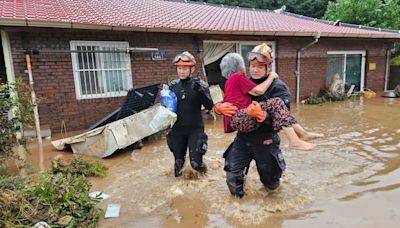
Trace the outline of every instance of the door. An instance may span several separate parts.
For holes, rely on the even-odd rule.
[[[353,84],[354,86],[354,91],[363,91],[364,87],[365,58],[365,51],[341,51],[339,52],[328,52],[328,62],[326,78],[326,85],[329,85],[334,75],[337,74],[342,78],[345,84],[345,91],[348,91]]]

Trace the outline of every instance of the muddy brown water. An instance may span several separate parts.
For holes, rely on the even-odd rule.
[[[282,148],[287,165],[282,182],[282,187],[276,193],[268,193],[263,189],[253,162],[245,183],[246,197],[238,200],[230,195],[225,182],[222,154],[234,137],[234,134],[223,134],[221,120],[206,120],[206,131],[209,137],[209,149],[204,159],[210,169],[206,176],[199,176],[186,166],[182,179],[173,177],[173,158],[167,147],[165,140],[145,141],[142,150],[125,149],[101,161],[109,167],[109,172],[106,178],[92,178],[92,191],[103,191],[112,196],[97,205],[105,209],[107,204],[116,203],[122,207],[119,218],[103,219],[98,227],[335,227],[399,227],[400,215],[400,99],[377,98],[361,99],[311,106],[301,106],[293,108],[294,115],[305,128],[313,131],[325,133],[326,137],[314,141],[318,148],[312,152],[289,151],[286,139],[282,136]],[[45,139],[44,154],[44,166],[48,167],[53,157],[72,158],[72,152],[57,152]],[[35,146],[31,145],[32,154],[28,156],[38,168],[38,160],[35,154]]]

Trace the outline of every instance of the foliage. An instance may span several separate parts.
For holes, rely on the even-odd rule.
[[[18,176],[12,177],[7,177],[7,178],[0,176],[0,191],[7,190],[19,190],[21,189],[26,185],[24,184],[30,180],[25,177]]]
[[[338,0],[335,2],[329,2],[324,17],[326,19],[334,21],[338,19],[342,22],[364,25],[368,26],[400,30],[400,19],[398,16],[400,13],[400,0],[388,0],[384,1],[378,0],[366,0],[362,1],[354,0]]]
[[[50,172],[42,174],[36,182],[30,180],[17,177],[8,177],[0,176],[0,227],[30,227],[40,221],[44,221],[53,227],[95,227],[98,222],[103,215],[103,210],[96,208],[95,205],[99,200],[89,198],[90,183],[86,176],[97,176],[106,174],[106,167],[98,163],[89,162],[79,159],[74,159],[71,163],[72,168],[68,169],[66,164],[59,161],[52,164],[57,164],[57,168],[53,168]],[[83,169],[92,170],[88,172],[82,172]]]
[[[312,94],[303,102],[306,104],[319,104],[327,102],[341,101],[348,100],[347,94],[345,93],[342,94],[332,93],[326,90],[323,90],[321,91],[319,96]]]
[[[65,164],[60,160],[56,160],[52,161],[52,168],[51,172],[54,174],[61,173],[72,173],[87,176],[85,177],[95,176],[99,177],[103,177],[106,175],[107,171],[107,167],[104,165],[98,162],[91,162],[78,158],[74,158],[69,164]]]
[[[321,18],[324,14],[326,10],[329,0],[281,0],[279,1],[281,5],[286,5],[287,8],[286,11],[298,14],[315,18]]]
[[[0,192],[0,227],[30,227],[44,218],[48,218],[51,213],[52,215],[52,209],[48,203],[43,198],[39,197],[33,197],[29,190],[24,190],[26,189],[16,191],[7,189],[2,189]],[[5,177],[0,177],[1,178],[7,178]]]
[[[200,1],[210,3],[227,5],[244,7],[262,9],[266,9],[273,10],[281,8],[284,4],[287,8],[286,11],[302,15],[318,18],[322,17],[326,9],[329,0],[256,0],[252,1],[244,0],[193,0],[196,1]]]
[[[330,20],[334,20],[334,21],[338,19],[342,22],[382,28],[389,29],[400,30],[400,0],[366,0],[362,1],[354,0],[338,0],[335,2],[329,2],[324,18]],[[400,64],[399,56],[400,54],[400,46],[398,42],[392,51],[394,56],[398,57],[392,60],[392,64]]]
[[[31,124],[33,121],[33,108],[36,106],[32,102],[30,98],[30,91],[27,85],[26,85],[21,82],[15,83],[0,84],[0,153],[0,170],[4,167],[4,163],[7,159],[12,158],[19,158],[13,153],[12,148],[17,145],[24,145],[24,141],[22,139],[18,141],[16,137],[16,133],[20,131],[24,125]],[[14,115],[11,119],[7,118],[7,114],[10,110],[14,110]],[[18,93],[17,97],[11,95],[14,93]]]
[[[245,7],[249,8],[268,9],[273,9],[280,8],[281,6],[278,2],[281,0],[257,0],[253,1],[239,0],[195,0],[193,1],[198,1],[216,4],[221,4],[235,6]]]
[[[383,28],[388,28],[393,29],[400,30],[400,17],[399,19],[400,11],[400,0],[386,0],[382,11],[382,19],[380,27]]]
[[[319,104],[327,102],[325,98],[323,97],[318,96],[313,94],[311,94],[310,97],[309,97],[306,99],[304,101],[305,104]]]
[[[400,56],[398,56],[392,59],[390,64],[393,65],[400,65]]]
[[[81,227],[94,227],[99,220],[101,215],[101,210],[95,208],[95,204],[99,201],[94,200],[89,197],[90,184],[88,179],[85,176],[68,173],[58,173],[53,175],[48,174],[44,174],[38,185],[36,185],[32,192],[35,197],[46,199],[45,203],[49,204],[53,210],[52,214],[47,219],[43,219],[49,224],[60,223],[60,219],[65,218],[63,217],[68,216],[72,219],[67,224],[71,227],[75,227],[79,225]]]

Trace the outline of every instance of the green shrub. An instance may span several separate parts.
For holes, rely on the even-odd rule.
[[[326,90],[321,90],[319,96],[312,94],[303,102],[306,104],[319,104],[327,102],[342,101],[347,100],[349,99],[346,93],[336,94],[338,93],[332,93]]]
[[[36,106],[31,101],[29,93],[30,92],[28,86],[27,86],[21,82],[14,83],[0,84],[0,154],[0,172],[5,166],[5,161],[11,158],[18,159],[20,158],[13,152],[12,148],[18,145],[25,145],[23,138],[23,136],[21,140],[17,140],[16,135],[17,132],[21,131],[22,126],[33,123],[33,108]],[[14,110],[14,116],[10,119],[5,116],[10,110]],[[12,96],[12,94],[17,93],[18,91],[18,97]]]
[[[96,203],[100,200],[89,198],[89,192],[91,185],[87,177],[90,176],[106,176],[107,169],[103,164],[96,162],[91,162],[85,161],[79,158],[74,158],[69,165],[58,160],[53,162],[53,166],[50,172],[43,174],[35,181],[25,178],[0,176],[0,227],[30,227],[38,222],[44,221],[53,227],[95,227],[104,213],[103,210],[95,207]]]
[[[397,57],[392,58],[390,64],[393,65],[400,65],[400,56],[395,56]]]
[[[74,158],[69,164],[65,164],[60,160],[56,160],[52,161],[52,167],[51,171],[53,174],[62,173],[70,173],[82,175],[88,177],[92,176],[103,177],[106,175],[107,171],[107,167],[104,165],[98,162],[92,162],[86,161],[80,158]]]

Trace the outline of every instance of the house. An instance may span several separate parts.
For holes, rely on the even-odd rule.
[[[378,92],[386,89],[388,73],[389,51],[395,41],[399,41],[400,35],[398,31],[380,29],[320,20],[287,13],[184,1],[146,0],[96,0],[75,1],[65,0],[32,0],[28,1],[0,1],[1,54],[0,59],[0,75],[2,81],[12,81],[21,77],[26,79],[25,50],[37,49],[40,53],[31,55],[32,69],[36,94],[40,100],[39,111],[41,124],[50,126],[53,132],[60,131],[60,125],[65,124],[68,130],[80,130],[85,129],[117,108],[129,88],[157,82],[165,83],[175,77],[175,69],[171,62],[172,58],[179,52],[187,50],[193,53],[198,61],[197,68],[201,76],[207,79],[210,84],[223,84],[218,67],[221,57],[228,52],[239,52],[244,56],[256,45],[264,41],[274,49],[274,68],[289,87],[294,99],[298,101],[307,97],[312,93],[316,94],[329,82],[333,75],[338,74],[344,79],[347,88],[354,84],[356,92],[368,88]]]

